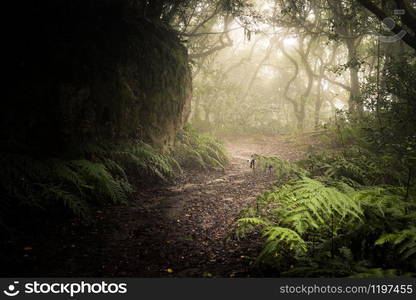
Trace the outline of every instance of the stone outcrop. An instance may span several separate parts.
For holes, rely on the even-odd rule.
[[[60,152],[83,143],[107,141],[117,143],[134,139],[144,140],[164,150],[172,144],[177,131],[185,122],[190,110],[191,78],[186,49],[175,35],[163,26],[139,17],[129,5],[129,1],[52,0],[39,2],[28,2],[20,14],[25,20],[24,24],[16,24],[15,31],[8,36],[9,51],[6,69],[9,81],[6,88],[5,106],[1,113],[1,139],[11,147],[17,144],[23,144],[41,152],[47,151]]]

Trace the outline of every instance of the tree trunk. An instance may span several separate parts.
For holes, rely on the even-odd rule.
[[[204,111],[205,115],[204,113],[204,120],[208,122],[210,121],[209,118],[210,111],[209,110],[205,108]]]
[[[302,99],[302,104],[299,108],[298,112],[296,112],[297,124],[297,129],[300,131],[298,132],[303,132],[304,128],[305,112],[305,107],[306,99]],[[304,96],[301,96],[301,98],[304,98]]]
[[[363,109],[361,98],[359,82],[359,75],[358,77],[359,68],[356,50],[355,43],[355,39],[346,39],[346,44],[348,52],[348,62],[350,65],[349,69],[350,81],[350,88],[349,103],[348,101],[349,106],[349,110],[351,114],[361,113]]]
[[[318,79],[317,84],[317,93],[314,110],[314,127],[316,131],[319,127],[320,116],[320,112],[322,104],[321,94],[322,86],[322,81],[324,74],[324,72],[325,70],[323,65],[321,65]]]
[[[199,122],[201,121],[200,110],[200,99],[199,97],[195,97],[194,107],[194,111],[193,120],[195,122]]]

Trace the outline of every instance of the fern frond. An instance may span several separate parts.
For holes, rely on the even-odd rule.
[[[208,135],[197,132],[188,126],[186,126],[182,131],[178,132],[175,147],[172,153],[173,157],[177,160],[180,165],[190,168],[200,168],[205,169],[210,168],[219,169],[223,169],[228,162],[228,158],[224,146],[216,139]]]
[[[416,254],[416,227],[412,225],[412,227],[392,233],[382,235],[375,241],[375,245],[383,245],[389,243],[395,246],[402,259],[407,259],[412,256]]]
[[[342,193],[334,188],[326,187],[319,182],[315,180],[306,177],[301,180],[297,181],[290,186],[292,196],[296,201],[289,203],[285,202],[285,208],[281,213],[281,223],[292,227],[301,234],[307,231],[311,228],[328,228],[334,217],[340,222],[345,219],[352,219],[361,220],[362,210],[358,202],[346,194]]]
[[[264,219],[256,217],[246,217],[237,220],[237,224],[235,232],[237,238],[242,238],[248,234],[246,233],[253,231],[255,228],[263,226],[270,226],[271,222],[266,219]]]
[[[296,164],[280,158],[278,157],[270,157],[259,155],[257,155],[256,160],[256,165],[260,170],[265,171],[269,170],[269,168],[272,168],[277,178],[282,179],[300,178],[308,175],[308,171],[302,168]]]
[[[263,249],[259,255],[257,260],[261,261],[265,258],[272,257],[283,250],[289,250],[299,254],[307,252],[308,248],[306,242],[302,239],[298,233],[288,228],[273,226],[266,227],[263,235],[266,239],[266,241]]]
[[[114,203],[125,203],[128,197],[128,193],[132,193],[132,187],[130,187],[126,190],[127,186],[123,180],[116,180],[107,170],[104,165],[98,163],[94,163],[86,160],[76,160],[74,161],[70,161],[69,164],[72,168],[78,172],[84,177],[86,182],[90,184],[90,187],[100,196],[97,196],[103,200],[107,199]]]

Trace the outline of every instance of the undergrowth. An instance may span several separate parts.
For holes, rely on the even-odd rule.
[[[228,162],[228,158],[223,144],[213,137],[207,134],[199,133],[187,125],[184,130],[180,131],[177,136],[175,147],[173,152],[173,156],[178,163],[183,167],[205,169],[210,168],[223,169]]]
[[[256,169],[259,169],[264,172],[267,171],[273,171],[277,178],[278,178],[282,181],[287,180],[293,178],[300,178],[307,175],[308,171],[298,166],[298,165],[277,157],[268,157],[260,155],[256,155]]]
[[[310,154],[305,160],[294,163],[284,162],[276,158],[264,158],[265,165],[272,164],[281,185],[263,193],[256,199],[256,204],[242,211],[236,225],[236,236],[240,239],[252,234],[261,234],[264,239],[263,249],[255,260],[257,269],[274,276],[303,277],[379,277],[412,276],[416,275],[416,188],[406,171],[409,166],[404,164],[385,153],[376,153],[369,148],[356,144],[352,144],[339,151],[329,151]]]
[[[172,182],[177,174],[182,172],[183,168],[195,167],[210,168],[222,168],[227,162],[227,157],[221,144],[212,137],[199,134],[188,127],[178,133],[177,146],[171,152],[163,153],[141,141],[131,142],[123,145],[93,144],[80,145],[76,148],[59,157],[38,158],[30,153],[22,154],[4,152],[0,157],[2,168],[0,187],[2,205],[0,211],[0,228],[4,233],[13,230],[30,230],[31,222],[38,222],[45,218],[51,221],[54,217],[60,219],[66,215],[89,219],[91,208],[105,205],[128,204],[132,198],[136,188],[151,183]]]

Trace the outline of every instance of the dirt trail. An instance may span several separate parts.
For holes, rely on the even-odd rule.
[[[79,224],[65,231],[66,237],[49,252],[55,257],[48,256],[46,248],[43,254],[47,259],[38,256],[32,264],[44,266],[40,269],[35,267],[29,274],[39,274],[51,276],[116,276],[159,277],[163,276],[186,277],[216,276],[221,277],[247,276],[251,264],[246,256],[255,255],[259,244],[237,243],[232,237],[233,227],[240,210],[253,203],[259,194],[270,187],[276,179],[273,174],[263,173],[253,174],[247,161],[251,154],[274,155],[290,160],[297,160],[301,155],[292,144],[281,138],[259,137],[255,138],[229,138],[224,141],[231,158],[231,162],[224,171],[187,172],[173,185],[139,192],[135,203],[129,207],[111,207],[97,211],[95,217],[99,221],[86,232],[80,234]]]
[[[253,174],[247,161],[251,154],[276,155],[289,160],[296,160],[300,154],[294,150],[293,145],[282,139],[272,138],[235,138],[226,140],[225,145],[231,157],[231,163],[223,172],[215,171],[198,173],[194,172],[187,174],[178,185],[140,194],[137,205],[129,210],[121,209],[117,211],[114,220],[126,220],[125,225],[109,235],[108,240],[113,241],[104,252],[116,254],[107,257],[103,273],[108,275],[129,276],[201,276],[206,275],[230,277],[243,275],[248,271],[249,263],[245,258],[250,252],[254,254],[257,246],[248,247],[231,239],[233,226],[241,209],[253,203],[259,194],[270,187],[275,180],[274,174]]]

